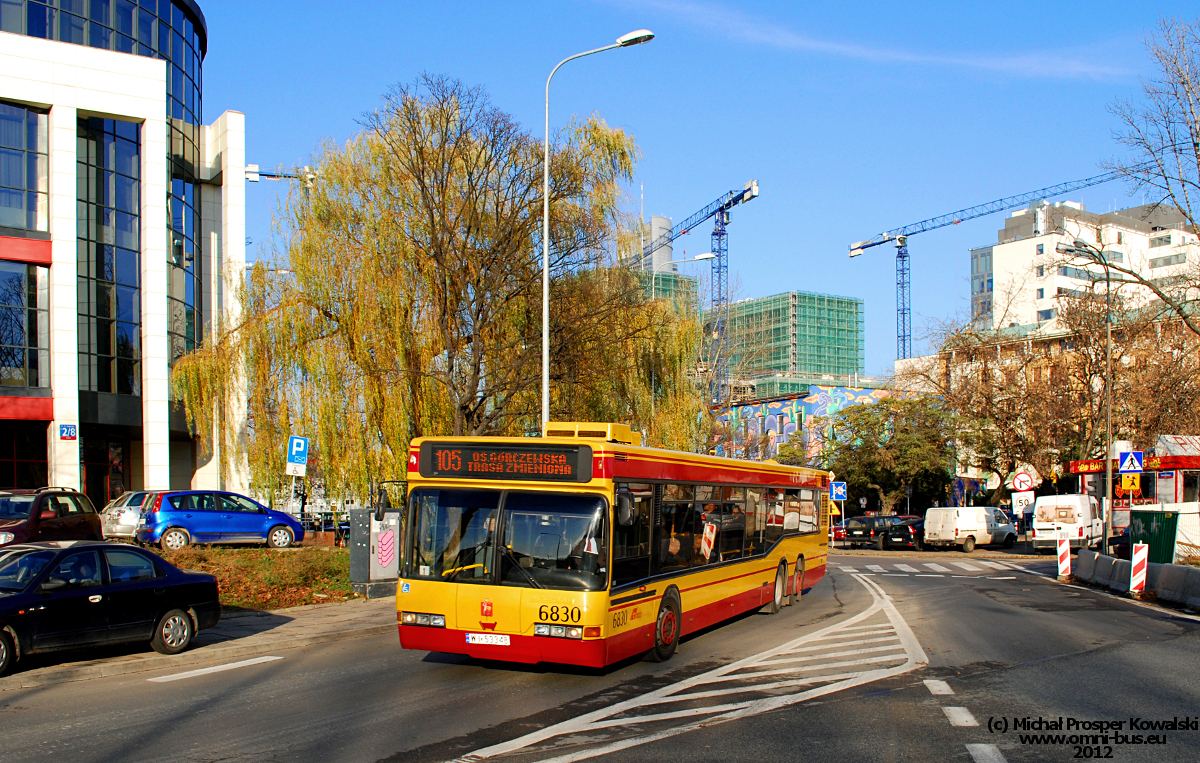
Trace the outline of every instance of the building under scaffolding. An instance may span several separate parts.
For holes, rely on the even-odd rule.
[[[763,399],[794,394],[807,394],[807,386],[852,383],[865,371],[863,300],[854,298],[795,291],[761,298],[742,300],[731,305],[727,329],[731,377],[753,381],[755,388],[753,397]]]

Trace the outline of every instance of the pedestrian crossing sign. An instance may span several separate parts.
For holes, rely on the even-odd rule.
[[[1125,474],[1132,473],[1139,473],[1143,471],[1143,451],[1131,451],[1119,453],[1118,463],[1119,467],[1119,473]]]
[[[1136,491],[1140,490],[1140,474],[1124,473],[1121,476],[1121,487],[1122,491]]]

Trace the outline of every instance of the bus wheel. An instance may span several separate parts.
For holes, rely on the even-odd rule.
[[[767,605],[769,614],[775,614],[779,612],[786,603],[786,587],[788,582],[786,561],[781,561],[780,565],[777,571],[772,601]]]
[[[676,650],[681,633],[682,622],[680,602],[676,591],[672,589],[666,593],[661,602],[655,626],[655,645],[649,654],[652,661],[659,662],[664,662],[671,658]]]

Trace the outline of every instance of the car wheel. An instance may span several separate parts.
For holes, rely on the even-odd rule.
[[[881,536],[874,543],[876,550],[883,551],[887,548],[886,541],[886,537]]]
[[[0,631],[0,676],[6,675],[15,661],[15,647],[11,635],[5,631]]]
[[[292,545],[294,538],[292,531],[287,527],[281,525],[272,528],[268,533],[267,542],[269,547],[278,549],[287,548]]]
[[[1010,549],[1015,545],[1016,537],[1014,534],[1007,534],[1003,544],[1003,548]]]
[[[191,542],[190,537],[186,531],[181,528],[175,528],[173,527],[164,532],[160,539],[159,546],[166,551],[178,551],[188,546]]]
[[[786,561],[781,561],[777,571],[772,598],[767,607],[768,614],[776,614],[785,606],[786,590],[788,579]]]
[[[975,548],[975,539],[972,537],[967,537],[964,541],[962,547],[963,553],[971,553]]]
[[[670,589],[662,600],[656,622],[654,635],[655,645],[649,654],[651,660],[657,662],[664,662],[670,659],[676,651],[681,631],[682,617],[678,595],[674,589]]]
[[[188,614],[178,609],[174,609],[166,613],[157,624],[151,644],[155,651],[163,654],[172,655],[178,654],[186,649],[190,644],[194,630],[192,620]]]

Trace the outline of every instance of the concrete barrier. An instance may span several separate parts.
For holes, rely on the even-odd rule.
[[[1186,601],[1186,586],[1188,567],[1171,564],[1163,564],[1155,588],[1157,598],[1166,601],[1182,604]]]
[[[1088,579],[1092,584],[1107,586],[1112,577],[1113,563],[1115,561],[1113,557],[1101,554],[1097,556],[1095,567],[1092,576]]]
[[[1163,564],[1157,563],[1148,563],[1144,591],[1155,591],[1157,587]]]
[[[1200,610],[1200,568],[1194,567],[1186,567],[1185,597],[1184,605],[1190,609]]]
[[[1073,576],[1077,579],[1085,582],[1089,581],[1095,570],[1096,561],[1098,554],[1094,551],[1082,549],[1078,552],[1073,571]]]
[[[1115,592],[1128,592],[1130,583],[1131,571],[1131,560],[1116,559],[1113,564],[1112,575],[1107,585],[1109,589]]]

